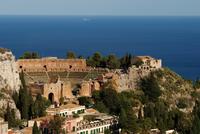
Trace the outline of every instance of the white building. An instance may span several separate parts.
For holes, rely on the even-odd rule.
[[[8,123],[3,120],[5,119],[0,118],[0,134],[8,134]]]
[[[110,130],[111,128],[112,127],[117,124],[117,121],[115,117],[103,114],[103,115],[98,116],[94,119],[96,120],[90,121],[84,120],[80,122],[77,124],[76,133],[79,134],[98,134],[102,133],[103,134],[106,130]]]
[[[140,67],[144,69],[157,69],[162,68],[162,60],[160,59],[156,59],[150,56],[137,56],[133,58],[132,62],[133,64],[142,63],[142,65]]]
[[[63,117],[67,117],[72,116],[76,114],[81,114],[85,112],[85,106],[82,106],[74,104],[66,104],[68,105],[63,105],[59,107],[55,108],[48,108],[46,111],[48,115],[59,115]]]
[[[177,134],[179,133],[174,130],[168,130],[164,133],[167,134]]]

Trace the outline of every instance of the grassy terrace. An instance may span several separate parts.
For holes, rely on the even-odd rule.
[[[62,81],[66,81],[70,80],[73,83],[77,83],[82,80],[87,80],[95,78],[102,73],[93,71],[91,72],[48,72],[48,75],[51,77],[59,76]],[[48,78],[45,72],[30,72],[26,74],[25,75],[25,79],[27,83],[30,82],[34,82],[32,81],[39,82],[37,81],[44,82],[48,82]]]

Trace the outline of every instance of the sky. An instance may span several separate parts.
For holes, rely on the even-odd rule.
[[[128,16],[184,16],[200,16],[200,0],[0,0],[0,15],[107,15]]]

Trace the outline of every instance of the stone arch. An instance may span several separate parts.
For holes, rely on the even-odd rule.
[[[48,94],[48,100],[50,100],[53,105],[54,101],[54,94],[52,92]]]
[[[42,66],[44,67],[45,71],[47,71],[47,65]]]
[[[72,65],[69,65],[69,69],[72,69]]]

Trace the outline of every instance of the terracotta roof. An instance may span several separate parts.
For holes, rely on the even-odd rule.
[[[55,117],[51,115],[47,115],[47,116],[40,117],[35,119],[30,120],[32,121],[37,121],[50,120],[54,118]]]
[[[98,111],[92,108],[84,110],[88,113],[100,113]]]
[[[137,56],[137,58],[144,59],[154,59],[150,56]]]

